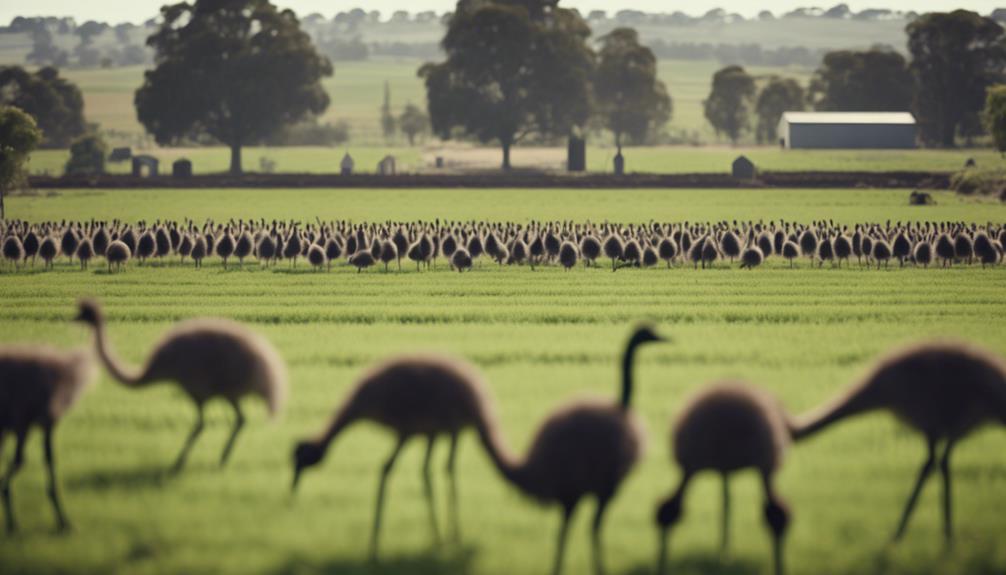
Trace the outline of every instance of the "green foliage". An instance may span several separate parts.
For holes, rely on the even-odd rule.
[[[723,133],[736,145],[742,134],[750,129],[750,109],[756,90],[754,79],[741,66],[729,66],[719,71],[714,75],[711,93],[704,104],[705,116],[715,130],[718,136]]]
[[[915,110],[922,138],[930,144],[946,147],[954,146],[957,135],[968,137],[980,134],[981,124],[979,115],[984,105],[988,87],[1004,80],[1003,70],[1006,65],[1006,47],[1003,28],[993,20],[965,10],[958,10],[950,13],[932,13],[923,15],[908,26],[909,48],[913,58],[910,68],[915,78]]]
[[[29,155],[39,144],[41,140],[41,134],[34,119],[28,114],[17,108],[9,106],[0,106],[0,220],[5,217],[4,197],[7,192],[16,188],[24,183]]]
[[[535,18],[543,8],[533,6],[530,14],[525,2],[470,2],[462,0],[452,16],[442,44],[447,56],[445,63],[424,65],[418,73],[426,83],[428,106],[433,130],[440,138],[449,139],[458,131],[484,142],[499,142],[503,150],[503,169],[510,169],[510,148],[533,131],[547,136],[566,135],[573,127],[585,124],[591,112],[589,85],[594,66],[593,54],[586,42],[591,31],[575,11],[548,7],[549,17]]]
[[[837,51],[826,54],[810,83],[809,96],[811,104],[817,111],[878,112],[901,112],[909,110],[912,103],[913,81],[906,59],[899,53],[889,49],[875,48],[867,51]]]
[[[43,139],[41,145],[48,148],[67,147],[74,138],[84,133],[83,97],[78,87],[60,76],[57,68],[45,67],[32,74],[19,66],[0,67],[0,104],[19,108],[33,117],[42,132]]]
[[[65,173],[71,175],[82,175],[103,174],[105,170],[105,164],[108,153],[108,148],[102,137],[96,134],[89,134],[76,139],[70,147],[70,157],[65,166]]]
[[[990,169],[983,169],[969,168],[955,173],[951,178],[951,189],[963,195],[977,195],[1000,196],[1006,193],[1006,171],[1000,168]]]
[[[778,138],[778,125],[784,112],[799,111],[804,110],[806,97],[804,90],[796,80],[773,76],[759,94],[755,108],[758,119],[756,134],[758,143],[775,143]]]
[[[639,43],[638,33],[634,29],[618,28],[601,38],[598,66],[594,81],[594,91],[599,113],[606,128],[614,133],[616,147],[621,147],[623,133],[635,143],[645,143],[651,133],[659,130],[670,120],[673,108],[671,99],[664,84],[657,77],[656,59],[651,50]]]
[[[984,119],[986,128],[992,136],[994,140],[996,149],[1001,153],[1006,154],[1006,85],[998,85],[989,88],[984,112]]]
[[[429,118],[419,107],[409,102],[406,106],[398,120],[398,124],[401,130],[407,136],[410,146],[414,145],[415,139],[418,135],[426,133],[429,128]]]
[[[307,116],[323,114],[330,100],[321,84],[321,79],[333,74],[331,63],[317,53],[308,35],[302,31],[292,10],[280,11],[267,0],[236,0],[228,2],[198,0],[193,4],[184,3],[163,7],[162,14],[164,21],[147,43],[157,51],[156,68],[145,72],[144,84],[136,91],[135,101],[138,119],[160,144],[167,144],[204,132],[232,148],[231,173],[241,173],[241,147],[262,141],[282,128]]]

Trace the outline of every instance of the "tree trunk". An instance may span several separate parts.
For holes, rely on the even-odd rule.
[[[230,175],[241,175],[242,171],[241,144],[231,144]]]
[[[507,141],[502,142],[503,156],[503,160],[502,169],[505,171],[511,171],[510,151],[511,153],[511,143]]]
[[[0,220],[4,220],[5,218],[4,194],[4,189],[0,186]]]

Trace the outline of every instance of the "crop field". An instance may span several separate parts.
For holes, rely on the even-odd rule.
[[[418,440],[407,446],[389,483],[380,564],[369,564],[366,552],[379,469],[394,445],[391,435],[363,423],[340,436],[322,465],[305,473],[298,495],[290,495],[292,445],[322,428],[353,381],[370,363],[397,352],[429,349],[458,355],[474,362],[489,380],[505,438],[521,454],[540,421],[563,401],[586,394],[615,397],[621,351],[633,323],[648,320],[673,341],[644,349],[638,361],[635,407],[648,432],[647,452],[610,507],[603,537],[610,574],[652,574],[658,541],[653,519],[656,503],[675,486],[679,473],[669,460],[669,425],[687,397],[713,380],[744,379],[770,390],[795,414],[814,407],[836,395],[889,347],[934,336],[968,339],[1006,354],[1006,267],[956,266],[950,269],[809,269],[773,259],[752,272],[723,263],[710,270],[627,269],[496,268],[488,259],[466,274],[449,273],[442,259],[434,271],[365,271],[339,265],[331,272],[314,272],[305,264],[264,269],[253,261],[224,271],[215,257],[198,271],[173,259],[109,275],[97,264],[89,272],[61,259],[53,271],[0,272],[0,341],[90,346],[89,331],[70,322],[78,296],[98,296],[107,308],[110,340],[123,360],[137,366],[172,322],[199,315],[223,316],[247,323],[274,343],[288,364],[291,386],[286,413],[271,423],[261,405],[248,401],[248,423],[227,469],[216,464],[232,420],[227,404],[210,404],[206,430],[180,477],[165,473],[196,416],[190,401],[169,385],[142,390],[125,389],[103,373],[56,433],[56,459],[73,533],[54,535],[38,433],[29,442],[26,466],[12,486],[22,531],[0,539],[0,573],[360,573],[473,574],[544,573],[549,568],[560,516],[556,508],[541,508],[504,484],[473,434],[462,437],[459,464],[462,541],[433,547],[420,477],[423,450]],[[263,218],[371,221],[434,219],[620,221],[779,220],[1001,222],[1006,221],[1006,205],[937,192],[935,206],[909,207],[905,190],[73,190],[7,199],[8,217],[31,220]],[[1006,440],[1001,429],[982,430],[954,451],[957,544],[949,551],[942,547],[938,480],[928,484],[905,540],[898,547],[887,544],[925,453],[924,442],[884,413],[852,419],[789,451],[778,486],[795,514],[785,552],[790,573],[999,573],[1006,569],[1006,518],[1001,511],[1006,482]],[[719,479],[701,475],[685,503],[685,518],[672,536],[673,573],[770,573],[771,555],[757,476],[746,472],[734,480],[732,548],[719,556]],[[581,507],[570,534],[566,573],[589,572],[589,504]],[[446,517],[445,445],[437,446],[435,476],[441,520]]]

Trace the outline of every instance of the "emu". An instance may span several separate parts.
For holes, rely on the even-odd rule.
[[[162,381],[176,382],[194,401],[198,418],[172,468],[176,473],[184,468],[189,452],[204,428],[203,407],[208,400],[218,397],[228,400],[236,414],[235,422],[220,459],[221,467],[226,464],[238,435],[246,422],[239,402],[245,395],[258,395],[266,401],[270,414],[276,416],[281,410],[286,396],[286,373],[282,359],[266,339],[233,322],[215,319],[195,319],[180,323],[162,339],[150,355],[144,368],[137,370],[122,365],[114,355],[107,338],[105,318],[100,305],[95,300],[81,300],[76,320],[93,328],[98,356],[112,377],[127,387],[139,388]]]

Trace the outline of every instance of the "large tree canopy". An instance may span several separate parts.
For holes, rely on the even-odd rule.
[[[755,109],[758,119],[756,138],[759,143],[772,143],[778,139],[778,125],[784,113],[796,111],[803,111],[805,107],[805,91],[796,80],[772,76],[761,91],[758,97]]]
[[[42,133],[43,139],[41,145],[48,148],[66,148],[73,139],[84,133],[86,127],[83,114],[83,97],[77,86],[60,77],[57,68],[45,67],[32,74],[18,66],[0,68],[0,105],[14,106],[32,116]]]
[[[181,3],[161,8],[164,22],[146,43],[156,50],[155,69],[146,72],[144,84],[136,91],[135,100],[139,120],[161,145],[174,143],[181,139],[206,133],[231,147],[231,173],[241,173],[241,146],[259,142],[304,117],[323,113],[330,101],[321,84],[321,79],[333,74],[331,63],[317,53],[308,35],[302,31],[294,13],[289,10],[280,11],[267,0],[196,0],[195,4]]]
[[[576,12],[555,7],[554,2],[505,0],[493,1],[460,0],[452,17],[442,44],[448,60],[439,64],[426,64],[418,71],[426,85],[429,112],[434,133],[447,140],[458,130],[485,143],[497,140],[503,149],[503,169],[510,169],[510,148],[528,134],[565,135],[574,127],[585,124],[591,113],[590,82],[594,67],[594,56],[586,42],[591,31]]]
[[[717,134],[725,134],[735,146],[741,135],[750,128],[750,111],[756,88],[754,79],[741,66],[729,66],[720,70],[714,75],[711,93],[704,103],[705,116],[714,128]]]
[[[657,79],[656,58],[649,48],[640,44],[638,34],[634,29],[618,28],[601,38],[598,67],[595,79],[595,94],[600,114],[606,127],[614,133],[616,146],[621,150],[622,136],[626,135],[635,143],[643,143],[652,131],[658,130],[669,121],[672,113],[672,101],[663,82]]]
[[[809,88],[809,97],[814,108],[819,111],[876,112],[901,112],[909,110],[911,106],[913,83],[906,59],[900,54],[890,50],[874,49],[867,51],[837,51],[826,54],[820,67],[815,73]]]
[[[965,10],[958,10],[950,13],[932,13],[923,15],[908,26],[909,49],[913,57],[910,69],[915,79],[915,110],[923,139],[929,143],[952,147],[957,135],[972,136],[980,129],[980,113],[984,105],[988,87],[1002,81],[1006,57],[1003,28],[993,20]]]
[[[17,108],[8,106],[0,106],[0,220],[5,219],[4,197],[5,193],[21,184],[24,179],[25,165],[31,152],[37,147],[41,139],[41,135],[33,118],[29,115]]]

